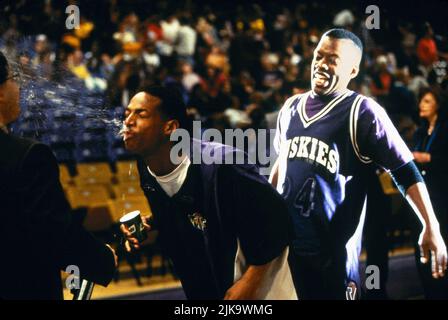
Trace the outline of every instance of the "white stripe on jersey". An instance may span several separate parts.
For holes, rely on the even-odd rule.
[[[286,140],[286,132],[289,126],[289,123],[292,117],[295,110],[291,110],[291,108],[296,99],[302,99],[302,96],[307,94],[305,93],[300,93],[295,95],[288,98],[283,105],[279,112],[277,119],[277,126],[275,135],[274,140],[274,148],[277,154],[281,154],[280,153],[281,144]]]
[[[351,108],[350,115],[350,125],[349,123],[350,131],[350,135],[353,148],[356,154],[360,161],[366,164],[373,162],[370,158],[361,154],[357,141],[357,126],[359,111],[359,109],[364,99],[363,95],[358,95],[354,101]]]

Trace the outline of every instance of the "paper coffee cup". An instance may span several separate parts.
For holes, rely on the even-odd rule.
[[[121,218],[119,219],[120,223],[124,224],[132,235],[134,237],[139,241],[139,243],[143,242],[147,237],[144,227],[140,212],[141,211],[137,210],[129,213],[128,213]]]

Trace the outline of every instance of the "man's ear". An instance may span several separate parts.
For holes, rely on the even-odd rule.
[[[178,120],[174,119],[172,120],[168,120],[165,124],[164,129],[164,133],[167,135],[171,135],[174,131],[180,127],[180,124]]]
[[[353,79],[358,75],[359,71],[359,64],[358,66],[354,66],[351,72],[350,77],[352,79]]]

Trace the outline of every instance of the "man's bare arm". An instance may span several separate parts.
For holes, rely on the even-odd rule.
[[[257,299],[257,292],[270,266],[276,259],[272,260],[272,261],[260,266],[250,265],[246,271],[241,278],[232,285],[227,291],[224,298],[226,300],[252,300]]]
[[[278,177],[279,159],[278,157],[274,164],[269,178],[269,182],[274,186],[275,189],[277,187]]]
[[[431,254],[432,270],[432,274],[434,278],[442,277],[447,267],[447,249],[440,232],[440,227],[433,210],[427,189],[424,183],[419,182],[410,186],[406,191],[406,198],[421,222],[423,227],[422,231],[419,238],[419,243],[421,254],[421,260],[423,263],[427,263]]]

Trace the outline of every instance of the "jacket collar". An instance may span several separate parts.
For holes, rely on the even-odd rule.
[[[214,200],[216,202],[218,198],[217,171],[221,163],[224,163],[226,154],[233,153],[235,154],[241,151],[229,146],[217,143],[203,141],[195,139],[190,140],[189,156],[191,161],[191,165],[200,165],[200,171],[202,183],[202,188],[204,200],[204,209],[208,210],[213,203],[210,203]],[[146,192],[153,192],[160,191],[161,189],[156,180],[148,171],[146,165],[142,159],[139,159],[138,164],[138,168],[140,175],[141,187]],[[252,179],[257,180],[263,183],[267,183],[266,179],[258,174],[258,169],[256,165],[246,163],[241,165],[235,165],[234,168],[242,175]],[[195,160],[200,156],[202,160],[204,155],[208,156],[221,161],[202,161],[198,164]]]

